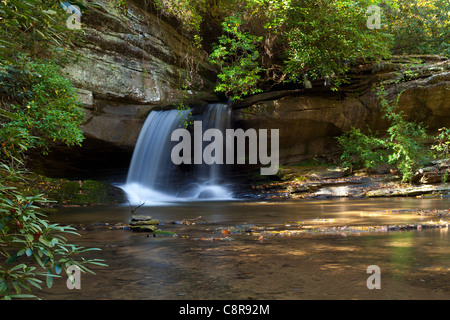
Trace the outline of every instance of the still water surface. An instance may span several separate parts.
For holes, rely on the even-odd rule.
[[[401,198],[399,199],[319,200],[274,202],[249,202],[245,201],[173,203],[162,206],[139,208],[135,214],[148,215],[160,222],[159,229],[178,233],[178,237],[161,236],[155,237],[119,228],[119,224],[126,224],[130,216],[130,206],[65,208],[48,217],[52,221],[76,226],[82,237],[70,237],[70,241],[88,247],[96,247],[103,250],[90,252],[88,257],[103,258],[109,267],[94,267],[96,275],[82,274],[81,290],[68,290],[65,283],[66,278],[57,279],[52,290],[44,289],[43,299],[306,299],[450,299],[450,240],[447,228],[404,231],[380,231],[373,226],[422,223],[429,221],[449,220],[445,217],[419,215],[411,210],[450,209],[450,199],[427,199]],[[378,265],[381,271],[381,289],[368,290],[366,283],[369,276],[366,271],[369,265]],[[288,235],[282,230],[298,230],[300,226],[312,226],[315,231]],[[340,232],[332,227],[355,226],[359,232]],[[194,219],[200,216],[204,219],[194,224],[179,224],[186,219]],[[321,233],[320,228],[333,231]]]

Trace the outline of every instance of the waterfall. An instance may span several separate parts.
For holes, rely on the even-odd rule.
[[[209,104],[202,118],[203,128],[203,134],[207,129],[212,128],[219,129],[225,137],[225,130],[231,128],[231,109],[225,104],[215,103],[217,104]],[[203,165],[198,168],[198,174],[200,178],[205,180],[210,183],[218,182],[217,180],[222,179],[225,165],[213,164],[211,165]]]
[[[133,204],[144,204],[149,205],[175,201],[222,200],[231,198],[230,193],[222,181],[225,165],[213,164],[191,165],[188,171],[177,166],[171,161],[171,150],[176,143],[171,141],[171,133],[180,126],[188,116],[189,111],[171,110],[167,111],[152,111],[147,118],[142,128],[135,147],[130,165],[126,183],[121,188],[126,192],[129,202]],[[215,128],[224,132],[231,124],[231,111],[226,104],[210,104],[201,117],[203,132],[209,128]]]

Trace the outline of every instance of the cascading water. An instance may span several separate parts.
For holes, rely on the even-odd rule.
[[[194,176],[192,182],[179,190],[178,195],[184,197],[186,196],[201,199],[230,199],[229,192],[225,187],[224,176],[226,169],[226,164],[213,164],[209,165],[203,164],[194,166]],[[208,129],[214,128],[220,130],[223,136],[225,136],[225,130],[231,128],[231,109],[225,104],[216,103],[208,105],[202,117],[202,134]],[[202,151],[203,149],[208,142],[203,142]]]
[[[171,161],[171,151],[175,143],[171,141],[172,132],[181,125],[188,115],[188,111],[171,110],[167,111],[154,111],[150,113],[141,130],[131,161],[126,183],[122,188],[126,193],[130,204],[144,204],[148,205],[165,202],[203,200],[223,200],[232,198],[222,180],[225,166],[217,164],[207,165],[193,165],[189,172],[183,171]],[[231,111],[226,104],[210,104],[202,116],[203,131],[209,128],[216,128],[223,132],[230,127],[231,117]]]

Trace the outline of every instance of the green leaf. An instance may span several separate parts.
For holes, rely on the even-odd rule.
[[[11,120],[18,120],[19,118],[16,114],[9,112],[0,108],[0,116],[6,117],[7,118]]]
[[[42,287],[38,284],[42,282],[41,280],[37,279],[27,279],[28,282],[35,287],[41,290],[42,290]]]
[[[7,285],[6,281],[2,281],[1,283],[0,281],[0,294],[1,294],[7,290],[8,288],[8,283]]]
[[[10,269],[10,273],[11,271],[15,271],[19,269],[22,269],[27,266],[24,264],[19,264],[15,266]]]
[[[9,297],[14,298],[38,298],[34,295],[28,294],[15,294],[17,295],[12,295]]]
[[[15,254],[14,254],[7,259],[6,262],[8,264],[15,262],[17,259],[18,257],[16,252]]]
[[[60,274],[62,269],[62,267],[60,263],[59,263],[55,265],[55,272],[58,274]]]
[[[19,257],[23,255],[26,251],[26,248],[22,249],[17,252],[17,256]]]
[[[48,288],[51,288],[53,284],[53,279],[54,275],[52,273],[51,269],[49,269],[47,270],[46,283]]]
[[[45,269],[45,265],[44,264],[38,255],[38,253],[37,255],[34,251],[33,253],[33,256],[34,258],[38,263],[41,267]]]

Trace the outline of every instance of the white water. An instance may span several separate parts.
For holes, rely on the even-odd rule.
[[[176,130],[188,115],[188,111],[168,110],[170,111],[154,111],[150,113],[141,130],[133,155],[125,185],[121,186],[126,193],[129,202],[134,205],[159,205],[177,202],[194,201],[228,200],[232,199],[231,193],[222,182],[224,165],[204,165],[195,166],[188,174],[172,163],[170,155],[173,147],[176,143],[171,141],[171,133]],[[203,130],[214,128],[224,131],[230,127],[230,110],[225,104],[213,104],[208,106],[203,117]],[[192,172],[193,176],[188,175]]]
[[[231,128],[231,109],[225,104],[218,104],[210,104],[204,113],[202,122],[203,126],[203,133],[208,129],[212,128],[219,129],[224,137],[227,129]],[[217,183],[223,176],[225,169],[224,165],[214,164],[208,165],[199,166],[196,173],[198,177],[208,183]]]

